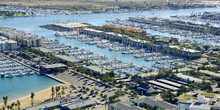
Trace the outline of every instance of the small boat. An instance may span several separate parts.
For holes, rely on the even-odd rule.
[[[24,76],[24,74],[20,73],[15,76],[19,77]]]
[[[0,73],[1,77],[4,77],[6,75],[4,73]]]
[[[15,76],[11,74],[7,74],[9,75],[5,75],[5,78],[13,78]]]
[[[124,51],[120,53],[124,54],[129,54],[129,52],[127,51]]]
[[[28,72],[27,75],[33,75],[35,73],[33,72]]]
[[[39,72],[35,72],[36,75],[43,75]]]

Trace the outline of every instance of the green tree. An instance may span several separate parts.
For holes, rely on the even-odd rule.
[[[203,47],[205,50],[206,51],[210,48],[212,47],[209,45],[204,45]]]
[[[103,93],[102,94],[101,92],[100,97],[103,97]]]
[[[5,106],[6,108],[7,106],[8,96],[4,96],[3,98]]]
[[[14,108],[15,104],[13,101],[11,104],[12,110]]]
[[[168,91],[163,91],[161,94],[162,99],[167,102],[174,103],[175,103],[175,95],[172,93],[170,89],[166,90]]]
[[[54,98],[54,87],[51,88],[52,96],[52,101]]]
[[[10,109],[10,105],[7,105],[7,109],[9,110]]]
[[[18,110],[20,110],[20,105],[21,105],[19,100],[17,100]]]
[[[32,91],[31,93],[31,104],[33,107],[33,100],[35,95]]]
[[[58,95],[58,93],[60,89],[60,86],[56,86],[56,90],[55,88],[56,92],[56,98]]]
[[[122,90],[118,90],[115,92],[115,96],[119,97],[118,98],[118,100],[120,96],[124,96],[125,94]]]
[[[107,97],[106,93],[104,96],[105,102],[105,110],[106,110]]]
[[[98,95],[98,91],[96,91],[95,94]]]
[[[62,87],[62,91],[64,94],[65,87]]]
[[[93,94],[94,94],[94,90],[91,90],[90,93]]]
[[[91,89],[88,88],[86,88],[86,92],[87,92]]]
[[[16,102],[15,104],[15,108],[17,108],[18,104]]]
[[[119,87],[121,90],[123,88],[123,84],[120,84]]]

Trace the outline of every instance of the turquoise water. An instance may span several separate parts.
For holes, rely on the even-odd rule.
[[[72,22],[89,23],[95,25],[101,25],[106,24],[105,20],[109,20],[119,18],[127,18],[133,16],[155,17],[159,17],[168,18],[172,15],[188,15],[193,12],[202,12],[209,11],[213,12],[214,11],[219,12],[220,8],[200,8],[196,9],[191,9],[173,10],[151,11],[138,12],[126,13],[120,13],[108,14],[104,13],[100,14],[93,14],[71,15],[52,15],[40,17],[28,17],[6,18],[0,18],[0,26],[10,26],[35,34],[49,38],[58,40],[62,43],[68,44],[89,50],[91,50],[97,53],[106,55],[109,59],[115,58],[119,59],[127,63],[132,61],[138,66],[149,66],[153,64],[153,62],[146,62],[141,58],[135,58],[131,55],[125,55],[118,52],[113,51],[109,51],[106,49],[97,48],[95,45],[88,45],[82,42],[72,39],[67,39],[63,37],[54,37],[55,31],[45,29],[39,27],[40,25],[51,24],[57,22]],[[9,96],[9,100],[11,100],[24,96],[28,95],[32,92],[36,92],[45,89],[54,85],[58,84],[58,82],[44,76],[38,76],[35,75],[31,76],[17,77],[10,79],[0,79],[0,102],[2,102],[2,96]],[[148,30],[146,31],[151,34],[164,35],[169,37],[172,36],[176,37],[180,39],[185,39],[185,37],[178,36],[174,35],[171,35],[167,33],[161,33],[156,31]],[[207,43],[212,43],[214,42],[208,41],[204,41]],[[197,41],[203,41],[202,39]],[[219,43],[215,45],[220,45]]]
[[[49,78],[45,76],[42,76],[32,75],[30,76],[17,77],[11,78],[0,78],[0,103],[4,102],[3,101],[2,97],[4,96],[8,96],[9,98],[9,100],[14,100],[22,97],[31,94],[31,92],[38,92],[53,86],[59,84],[58,82]]]

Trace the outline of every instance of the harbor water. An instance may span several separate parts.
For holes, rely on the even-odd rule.
[[[4,96],[8,96],[9,99],[7,100],[15,100],[17,99],[31,94],[31,92],[33,92],[35,93],[43,90],[58,84],[60,84],[60,83],[45,76],[31,75],[30,76],[26,75],[26,76],[19,77],[7,78],[0,78],[0,103],[3,103],[3,99],[1,98]]]

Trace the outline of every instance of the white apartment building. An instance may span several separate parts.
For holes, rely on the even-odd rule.
[[[7,38],[0,36],[0,52],[4,52],[6,50],[17,50],[17,41],[12,40],[8,40]]]

